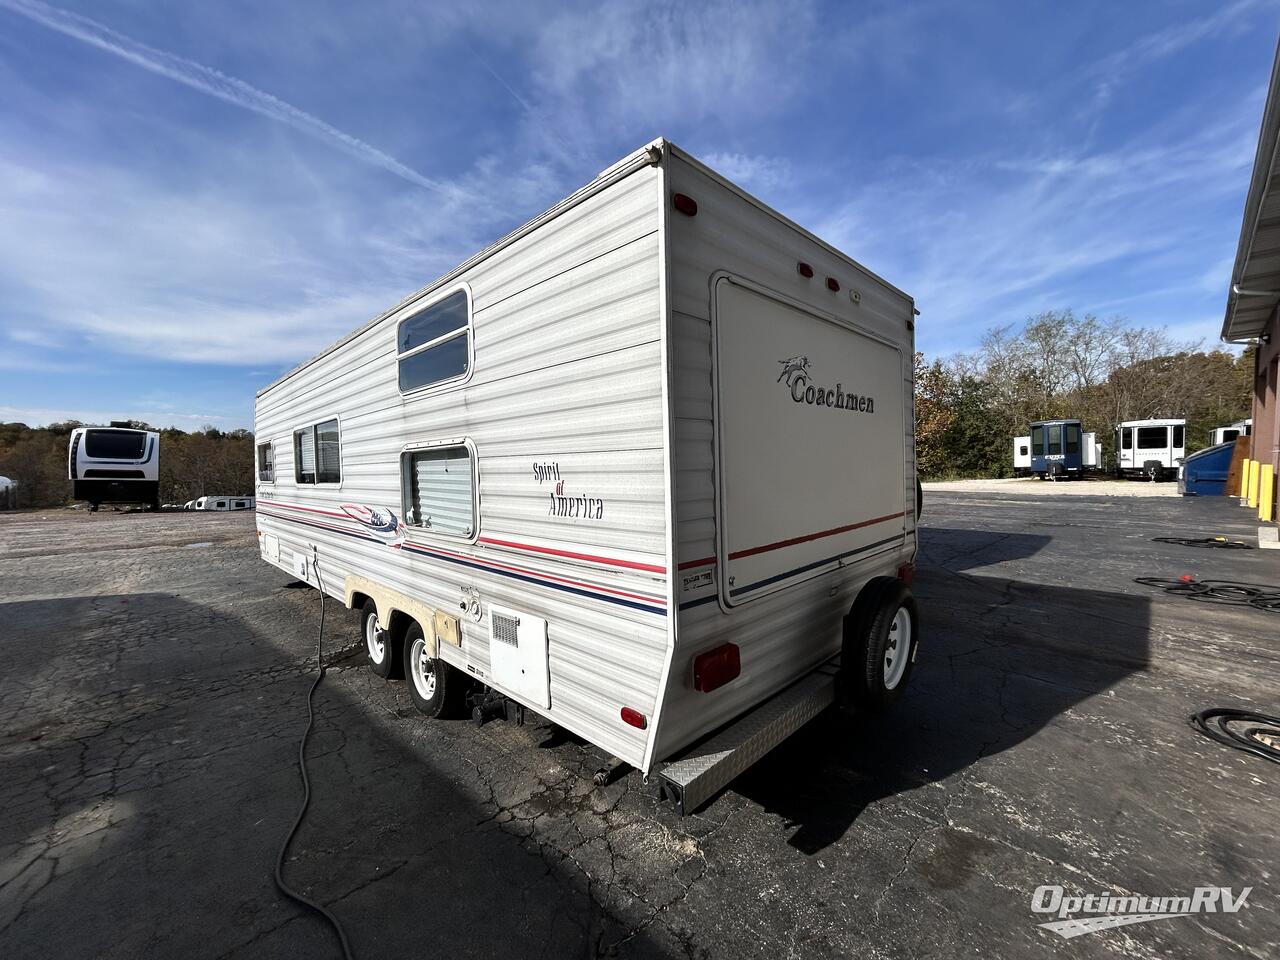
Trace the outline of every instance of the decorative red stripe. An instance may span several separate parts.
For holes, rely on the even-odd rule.
[[[258,499],[258,503],[283,508],[296,510],[343,519],[354,519],[344,512],[336,512],[298,505],[274,501]]]
[[[666,568],[661,566],[558,549],[519,543],[492,538],[480,537],[477,542],[486,544],[533,552],[553,556],[580,560],[655,573],[666,574]]]
[[[766,552],[843,533],[905,516],[905,511],[883,516],[835,528],[804,536],[793,538],[740,551],[730,554],[730,559],[738,559],[756,555]]]
[[[713,565],[717,562],[715,557],[709,557],[698,560],[682,562],[678,566],[678,570],[683,570],[691,568],[709,565]]]

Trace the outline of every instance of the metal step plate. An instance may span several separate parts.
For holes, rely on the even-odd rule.
[[[735,778],[763,757],[772,749],[835,701],[838,658],[823,665],[763,703],[702,743],[696,745],[679,758],[665,765],[658,774],[662,795],[674,801],[682,815],[695,811]]]

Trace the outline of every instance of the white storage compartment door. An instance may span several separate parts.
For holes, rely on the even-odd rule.
[[[894,547],[903,541],[906,519],[905,466],[906,452],[904,355],[901,350],[836,321],[817,316],[727,276],[715,288],[715,334],[717,393],[718,545],[721,591],[726,603],[736,604]]]

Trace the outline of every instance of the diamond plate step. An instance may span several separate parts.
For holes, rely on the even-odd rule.
[[[674,801],[682,815],[694,812],[740,774],[766,755],[772,749],[835,701],[838,658],[823,665],[763,703],[702,743],[696,745],[679,758],[665,765],[658,773],[662,796]]]

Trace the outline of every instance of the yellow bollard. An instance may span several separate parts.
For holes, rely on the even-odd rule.
[[[1250,482],[1250,476],[1252,465],[1252,461],[1246,458],[1242,463],[1241,478],[1239,497],[1241,501],[1247,501],[1249,496]]]
[[[1259,494],[1259,509],[1258,516],[1260,521],[1271,521],[1274,516],[1274,488],[1275,474],[1270,464],[1263,465]]]
[[[1247,503],[1250,508],[1256,508],[1258,505],[1258,491],[1260,475],[1260,463],[1256,461],[1250,461],[1248,497]]]

